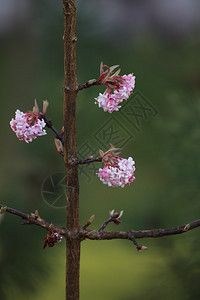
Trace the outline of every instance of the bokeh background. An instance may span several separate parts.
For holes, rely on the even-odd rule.
[[[108,229],[118,230],[164,228],[181,225],[200,217],[200,193],[199,189],[200,167],[200,58],[200,2],[195,0],[146,0],[140,1],[126,0],[77,1],[77,74],[79,84],[93,78],[98,78],[100,61],[110,65],[119,64],[124,75],[132,72],[136,75],[136,88],[132,96],[123,106],[120,112],[115,112],[111,115],[94,105],[94,99],[103,88],[93,87],[79,93],[77,104],[77,135],[79,156],[97,155],[99,148],[106,150],[106,145],[111,141],[117,147],[123,147],[122,157],[133,156],[136,162],[136,180],[129,186],[122,188],[109,188],[101,183],[95,174],[99,166],[80,168],[80,221],[83,226],[92,214],[97,215],[91,228],[98,229],[107,217],[110,209],[125,210],[120,227],[109,225]],[[50,102],[48,114],[57,128],[61,129],[63,121],[62,111],[63,103],[63,22],[61,1],[1,0],[0,5],[0,56],[1,108],[0,112],[1,136],[1,156],[0,179],[1,203],[29,213],[38,209],[41,217],[63,227],[66,222],[66,211],[62,196],[58,202],[46,195],[45,191],[52,188],[49,183],[49,176],[58,183],[64,175],[63,158],[57,154],[53,141],[53,132],[28,144],[18,141],[8,124],[17,108],[23,111],[30,110],[36,97],[40,106],[45,98]],[[130,241],[86,241],[82,243],[81,260],[81,299],[111,300],[154,299],[199,299],[200,261],[200,247],[199,228],[186,234],[156,239],[146,239],[138,242],[149,248],[140,255]],[[64,299],[65,289],[65,243],[61,242],[54,247],[43,250],[42,247],[45,231],[35,226],[22,226],[20,218],[4,213],[0,218],[0,299],[5,300],[16,299],[27,300]],[[64,192],[63,184],[58,184],[55,190],[55,199]]]

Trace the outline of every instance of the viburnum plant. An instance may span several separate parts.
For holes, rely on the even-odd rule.
[[[55,133],[55,144],[58,151],[64,158],[66,174],[66,184],[67,222],[66,227],[61,228],[54,225],[53,221],[49,223],[40,217],[37,210],[29,215],[9,207],[4,204],[0,204],[0,213],[7,212],[18,216],[25,220],[30,224],[34,224],[44,228],[48,232],[44,239],[43,248],[52,247],[65,238],[66,242],[66,300],[79,300],[80,243],[86,239],[96,240],[129,239],[140,252],[148,247],[137,244],[136,239],[148,237],[154,238],[168,235],[184,233],[199,226],[200,226],[200,219],[174,228],[164,229],[117,231],[104,231],[107,225],[112,222],[117,225],[120,224],[123,211],[118,213],[111,209],[109,217],[102,225],[99,229],[88,229],[94,219],[94,215],[90,217],[84,226],[79,225],[79,191],[78,168],[78,164],[88,164],[96,162],[104,164],[103,168],[100,167],[97,175],[102,182],[110,187],[123,187],[132,183],[135,179],[135,163],[132,157],[126,159],[119,156],[121,149],[116,148],[112,145],[108,146],[109,149],[99,150],[99,157],[95,158],[89,157],[82,160],[78,159],[77,155],[76,138],[76,121],[75,117],[77,93],[82,90],[92,86],[105,85],[106,89],[102,95],[101,93],[95,99],[95,103],[106,112],[111,113],[117,113],[121,106],[120,105],[124,100],[128,101],[130,94],[134,92],[135,82],[135,76],[131,73],[127,75],[120,75],[120,70],[118,65],[110,67],[101,63],[100,68],[100,75],[98,79],[92,79],[81,85],[77,85],[76,70],[76,10],[74,0],[63,0],[64,24],[64,71],[65,76],[64,89],[64,122],[63,127],[60,132],[54,127],[51,121],[47,119],[47,114],[48,100],[43,101],[43,109],[41,113],[36,100],[32,111],[23,112],[17,109],[15,113],[15,117],[10,121],[10,125],[19,140],[29,143],[38,137],[41,137],[47,134],[46,129],[49,128]]]

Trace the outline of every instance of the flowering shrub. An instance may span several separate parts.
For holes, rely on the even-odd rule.
[[[101,63],[100,68],[100,76],[98,81],[94,80],[89,81],[85,86],[87,87],[96,82],[97,85],[105,85],[107,88],[103,95],[100,93],[95,102],[106,111],[110,113],[114,111],[118,111],[120,107],[119,105],[124,99],[127,100],[135,86],[135,77],[132,73],[128,75],[119,76],[120,70],[119,68],[114,74],[113,72],[119,65],[109,67]],[[19,140],[23,140],[28,143],[40,136],[46,135],[45,125],[50,128],[56,133],[55,144],[58,151],[61,155],[64,155],[63,147],[64,143],[63,136],[64,132],[63,128],[60,134],[53,126],[51,122],[46,119],[46,114],[48,105],[48,101],[43,101],[43,113],[40,113],[36,100],[35,101],[35,106],[33,107],[33,111],[29,111],[24,113],[19,110],[16,111],[15,116],[10,122],[11,128],[16,134]],[[100,155],[100,161],[105,163],[104,169],[100,168],[97,174],[101,181],[109,186],[119,186],[123,187],[127,184],[130,184],[134,179],[135,163],[132,157],[125,159],[118,156],[115,150],[119,150],[111,145],[111,148],[105,153],[101,150],[99,151]]]

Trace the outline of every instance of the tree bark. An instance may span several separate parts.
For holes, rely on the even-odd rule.
[[[79,280],[80,258],[80,243],[81,241],[79,235],[79,193],[78,170],[76,148],[76,118],[75,120],[77,90],[76,67],[76,9],[74,0],[63,0],[64,24],[64,34],[63,38],[64,42],[64,74],[65,78],[64,91],[64,158],[66,171],[67,213],[67,229],[69,234],[66,238],[66,300],[75,300],[79,299]]]

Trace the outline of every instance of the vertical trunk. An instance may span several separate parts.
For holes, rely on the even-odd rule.
[[[65,76],[64,99],[64,156],[66,171],[67,197],[67,228],[70,233],[70,238],[67,238],[66,245],[67,250],[66,255],[66,300],[79,300],[79,279],[80,257],[79,219],[79,194],[78,171],[76,152],[76,122],[75,118],[77,90],[76,69],[76,10],[74,0],[63,0],[64,22],[64,72]]]

